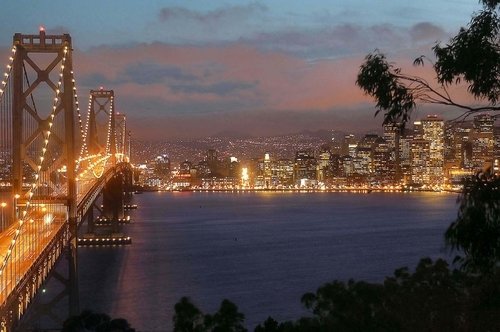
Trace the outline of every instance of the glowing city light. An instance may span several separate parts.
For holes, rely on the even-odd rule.
[[[242,168],[242,173],[241,180],[245,182],[249,180],[248,168]]]
[[[55,218],[55,217],[52,213],[48,213],[43,216],[43,220],[44,224],[46,224],[47,225],[52,223]]]

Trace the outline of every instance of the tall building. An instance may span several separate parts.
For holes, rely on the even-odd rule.
[[[264,188],[270,188],[272,185],[272,168],[270,155],[269,153],[265,153],[263,163],[263,184]]]
[[[385,124],[383,127],[383,138],[386,142],[389,153],[389,158],[390,164],[394,169],[394,181],[399,182],[402,176],[401,168],[400,151],[401,127],[399,124]]]
[[[278,159],[273,164],[273,174],[276,174],[277,182],[284,186],[288,186],[293,185],[294,173],[294,162],[289,159]]]
[[[428,165],[430,164],[430,143],[428,140],[420,139],[413,139],[411,142],[411,184],[415,186],[421,186],[426,185],[430,183],[430,176],[429,169]]]
[[[315,158],[313,154],[307,151],[297,151],[296,154],[294,164],[294,178],[296,183],[299,181],[304,179],[309,180],[316,180],[316,173],[317,163]]]
[[[157,156],[155,160],[154,166],[156,175],[162,179],[162,180],[166,180],[169,178],[171,170],[171,164],[168,155],[164,154],[163,155]]]
[[[414,121],[413,126],[413,135],[415,139],[423,139],[423,130],[422,121]]]
[[[411,183],[411,172],[412,168],[411,151],[411,144],[414,138],[413,134],[406,134],[401,136],[399,144],[399,152],[400,168],[401,180],[404,184]]]
[[[471,155],[472,151],[470,145],[471,129],[469,123],[454,123],[448,126],[447,125],[446,136],[445,161],[456,163],[462,168],[467,169],[471,167]]]
[[[375,143],[372,153],[372,158],[373,180],[378,184],[383,185],[394,184],[395,180],[395,168],[394,161],[391,157],[391,155],[394,151],[390,144],[385,140],[383,138],[379,137]]]
[[[372,148],[359,145],[356,150],[356,154],[354,160],[354,166],[355,170],[354,173],[361,175],[368,175],[373,173],[372,162]]]
[[[479,170],[491,167],[493,163],[494,151],[494,118],[488,114],[481,114],[474,117],[473,122],[473,129],[471,134],[472,152],[472,166],[474,170]]]
[[[355,157],[355,150],[357,146],[357,141],[354,135],[353,134],[349,134],[344,136],[344,140],[342,145],[341,152],[342,155],[350,155],[351,157]]]
[[[326,147],[322,147],[320,151],[318,162],[318,181],[324,182],[327,179],[331,177],[331,154],[330,150]]]
[[[213,149],[208,149],[206,155],[206,161],[211,173],[215,174],[218,173],[218,154],[217,150]]]
[[[422,139],[429,141],[429,161],[427,170],[430,185],[436,185],[440,186],[444,184],[444,121],[436,115],[430,115],[421,121],[422,127]]]

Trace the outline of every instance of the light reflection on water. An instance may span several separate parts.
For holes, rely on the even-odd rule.
[[[270,315],[279,320],[294,319],[305,313],[300,304],[300,296],[331,280],[352,278],[373,281],[380,281],[399,267],[406,266],[413,268],[420,258],[426,256],[436,257],[446,255],[443,246],[443,232],[456,215],[456,195],[441,193],[305,193],[298,194],[273,192],[259,193],[181,193],[146,193],[133,197],[140,208],[132,212],[133,224],[126,226],[126,232],[134,238],[132,246],[115,248],[81,248],[80,253],[80,285],[82,306],[126,318],[140,331],[170,331],[174,303],[182,296],[188,296],[205,312],[214,312],[224,297],[236,303],[247,318],[247,326],[251,329]]]

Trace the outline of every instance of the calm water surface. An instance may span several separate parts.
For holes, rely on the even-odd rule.
[[[279,321],[295,319],[306,313],[300,303],[301,295],[335,279],[346,280],[350,278],[372,281],[381,281],[398,267],[407,266],[413,269],[420,258],[446,256],[443,245],[443,232],[456,215],[456,195],[439,193],[367,193],[205,193],[181,192],[177,193],[146,193],[134,196],[134,203],[139,204],[139,209],[132,212],[133,224],[125,226],[125,231],[134,238],[132,246],[113,248],[80,248],[80,275],[81,307],[109,313],[113,317],[125,317],[138,331],[171,331],[174,304],[183,296],[188,296],[205,313],[216,311],[222,299],[227,298],[236,303],[246,317],[246,326],[251,329],[271,315]]]

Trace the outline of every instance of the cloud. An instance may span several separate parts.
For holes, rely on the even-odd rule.
[[[145,84],[152,84],[173,81],[175,82],[180,81],[193,81],[198,77],[177,66],[154,63],[147,63],[141,62],[139,63],[131,64],[130,66],[126,67],[119,81],[130,82],[132,81],[142,85]]]
[[[374,102],[355,86],[356,75],[366,53],[378,48],[389,52],[388,58],[406,71],[405,62],[410,65],[410,69],[432,80],[431,66],[411,68],[412,57],[422,54],[415,46],[422,48],[432,42],[433,31],[442,35],[441,28],[428,23],[422,22],[405,30],[388,24],[365,27],[353,24],[343,24],[327,28],[296,29],[278,32],[258,33],[251,37],[241,38],[235,42],[192,45],[171,44],[159,42],[109,47],[96,47],[88,52],[74,52],[74,65],[81,87],[93,89],[101,85],[114,90],[120,111],[126,113],[136,137],[159,135],[164,129],[170,137],[195,135],[202,136],[213,134],[229,128],[243,131],[251,135],[261,135],[294,131],[300,128],[334,128],[359,129],[370,124],[377,128],[381,119],[373,119]]]
[[[239,39],[244,43],[263,50],[285,52],[302,58],[315,59],[341,57],[365,54],[377,48],[394,52],[419,47],[423,45],[428,46],[441,38],[446,38],[446,34],[442,28],[427,22],[422,22],[408,28],[404,28],[388,24],[381,24],[366,26],[350,23],[306,29],[291,29],[279,31],[257,33],[251,36]]]
[[[417,24],[416,24],[410,28],[409,33],[412,39],[417,42],[422,41],[429,41],[433,42],[437,41],[442,38],[448,37],[444,30],[440,27],[428,22],[422,22]]]
[[[221,96],[226,96],[232,94],[238,93],[239,91],[251,89],[255,88],[258,84],[258,82],[229,81],[224,81],[206,85],[200,84],[174,84],[169,86],[175,92],[191,93],[214,94]]]
[[[99,86],[110,86],[114,84],[114,81],[113,81],[109,79],[103,74],[95,72],[91,72],[93,73],[82,73],[78,82],[78,84],[80,84],[83,86],[88,87],[92,87],[96,88]]]
[[[120,110],[129,116],[138,117],[138,121],[150,123],[152,119],[175,117],[184,118],[187,123],[191,123],[194,114],[206,114],[204,134],[211,131],[219,114],[246,113],[250,122],[252,111],[263,110],[267,113],[277,113],[276,118],[283,112],[305,112],[315,110],[320,113],[335,106],[340,108],[366,99],[354,85],[357,68],[362,59],[327,60],[310,63],[306,60],[287,53],[261,50],[242,43],[226,45],[222,47],[208,46],[203,47],[183,46],[175,46],[159,43],[145,45],[138,45],[134,47],[115,48],[103,47],[87,52],[77,52],[74,57],[75,70],[80,89],[94,89],[101,85],[114,90]],[[142,131],[141,135],[150,134]]]
[[[245,19],[253,15],[266,12],[268,8],[264,5],[256,2],[240,6],[229,6],[206,12],[205,13],[188,9],[181,7],[173,7],[161,8],[159,15],[160,22],[183,21],[187,20],[192,21],[202,24],[217,24],[221,22],[233,21]]]

